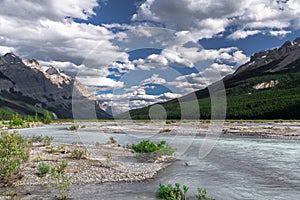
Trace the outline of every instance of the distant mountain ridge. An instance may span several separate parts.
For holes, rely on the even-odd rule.
[[[226,90],[227,106],[226,117],[230,119],[300,119],[300,86],[300,37],[291,42],[287,41],[281,47],[270,50],[261,51],[252,55],[250,61],[242,65],[232,74],[228,75],[222,79]],[[195,94],[198,100],[200,111],[200,118],[205,119],[211,118],[211,109],[210,92],[208,88],[212,89],[216,92],[221,89],[219,80],[206,88],[173,100],[160,104],[166,109],[168,118],[173,119],[181,119],[180,101],[189,104]],[[148,114],[150,106],[144,108],[128,111],[133,119],[145,119],[149,118]],[[198,113],[193,113],[193,109],[190,109],[190,116],[186,117],[193,119]],[[119,115],[120,118],[127,115]]]
[[[24,60],[12,53],[8,53],[0,57],[0,110],[3,114],[7,113],[17,112],[21,114],[30,115],[35,114],[35,112],[42,112],[42,110],[48,110],[50,111],[59,118],[73,118],[72,107],[72,97],[73,91],[83,101],[89,104],[94,104],[98,119],[99,118],[108,118],[111,116],[100,109],[98,103],[93,96],[90,95],[80,82],[73,77],[67,75],[54,66],[50,66],[44,70],[36,60]],[[84,112],[84,105],[82,108],[82,112]]]

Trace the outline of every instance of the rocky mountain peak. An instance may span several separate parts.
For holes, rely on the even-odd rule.
[[[293,42],[294,45],[300,45],[300,37],[296,38]]]
[[[229,75],[223,79],[227,80],[234,77],[241,77],[239,78],[260,75],[268,73],[282,72],[293,71],[300,71],[299,67],[295,67],[293,63],[300,62],[300,36],[293,41],[286,41],[281,47],[272,49],[270,50],[266,50],[255,53],[251,56],[250,61],[239,67],[234,74]]]
[[[12,101],[22,102],[26,104],[34,106],[39,104],[41,108],[49,110],[55,113],[60,118],[73,118],[72,107],[72,100],[75,92],[78,101],[82,104],[79,109],[83,109],[77,112],[89,115],[84,112],[89,107],[95,107],[98,118],[106,118],[110,117],[109,115],[100,109],[95,99],[78,80],[65,74],[57,68],[53,66],[51,66],[45,70],[39,65],[38,61],[33,59],[29,60],[23,60],[11,52],[0,57],[0,96],[4,97],[9,100],[7,104]],[[24,114],[34,114],[34,112],[28,113],[22,108],[21,112]],[[90,118],[90,116],[80,115],[81,118]],[[17,108],[13,105],[9,108],[13,110]]]
[[[57,68],[51,65],[50,66],[46,71],[46,73],[48,73],[50,75],[60,75],[61,73],[61,71]]]
[[[37,60],[34,59],[26,60],[23,59],[22,61],[24,65],[25,64],[27,66],[35,68],[40,68],[40,66]]]
[[[1,62],[0,60],[1,65],[2,64],[5,63],[9,64],[20,63],[22,62],[22,59],[15,55],[14,53],[10,52],[11,53],[6,53],[5,55],[0,57]]]

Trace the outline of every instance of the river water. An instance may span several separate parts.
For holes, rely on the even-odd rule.
[[[300,141],[294,140],[289,140],[231,137],[220,137],[211,152],[204,158],[199,158],[199,149],[203,142],[207,141],[204,137],[200,136],[195,137],[191,136],[177,136],[176,142],[180,145],[189,144],[187,149],[172,166],[160,173],[158,177],[141,183],[126,183],[94,184],[82,186],[72,186],[70,194],[73,199],[155,199],[155,192],[158,188],[160,182],[165,184],[178,182],[189,186],[188,199],[196,199],[195,196],[198,187],[207,188],[208,196],[217,199],[260,199],[264,200],[295,199],[300,199]],[[111,135],[122,145],[134,143],[142,139],[142,136],[131,134],[117,134],[109,131],[105,133],[90,129],[79,132],[66,130],[67,125],[51,125],[30,129],[23,129],[18,132],[26,136],[37,135],[50,135],[54,136],[56,142],[63,142],[67,143],[78,142],[83,142],[89,144],[93,144],[96,142],[106,142]],[[152,140],[164,140],[171,142],[175,136],[164,136],[157,134],[151,137]],[[50,189],[39,190],[45,199]],[[146,138],[151,136],[143,135]]]

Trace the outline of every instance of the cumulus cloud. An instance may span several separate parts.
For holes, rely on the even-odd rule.
[[[235,39],[244,38],[251,35],[256,34],[262,31],[274,35],[274,29],[280,30],[282,35],[288,33],[286,29],[300,29],[300,21],[299,17],[300,11],[300,4],[298,0],[281,1],[277,0],[243,0],[237,1],[233,0],[213,1],[208,1],[200,0],[196,1],[192,0],[179,0],[171,3],[167,0],[147,0],[139,6],[137,12],[131,19],[135,21],[150,20],[164,24],[166,27],[178,30],[191,30],[200,33],[201,38],[210,38],[217,34],[222,32],[228,28],[233,26],[237,28],[236,32],[228,38]]]
[[[104,77],[88,76],[84,77],[82,76],[80,77],[76,77],[83,85],[91,87],[96,87],[96,90],[99,91],[103,91],[110,90],[119,89],[124,87],[124,82],[116,81],[110,78]]]
[[[158,76],[160,75],[156,74],[153,74],[152,77],[149,78],[142,81],[141,84],[141,85],[154,84],[161,84],[159,85],[164,84],[166,83],[166,80]]]
[[[259,30],[238,30],[228,36],[228,38],[235,40],[242,39],[243,39],[249,36],[255,35],[261,33],[261,31]]]
[[[69,1],[51,0],[52,1],[44,0],[38,1],[38,2],[30,0],[25,0],[21,1],[17,0],[4,0],[0,2],[1,6],[1,15],[4,16],[32,21],[34,19],[48,19],[56,21],[61,21],[67,16],[75,18],[87,19],[90,16],[95,14],[93,8],[98,5],[97,0],[84,0],[86,1],[78,0],[67,0]]]
[[[91,52],[93,50],[98,51],[97,59],[88,62],[94,67],[104,66],[122,54],[118,46],[114,45],[110,40],[117,38],[121,38],[123,34],[114,33],[104,27],[90,24],[76,23],[73,18],[87,19],[94,14],[93,8],[99,6],[98,1],[94,0],[80,1],[81,0],[60,1],[56,0],[35,2],[27,0],[23,1],[11,0],[5,0],[0,2],[1,7],[3,12],[0,13],[0,45],[10,47],[19,55],[26,58],[34,58],[41,61],[49,61],[53,60],[61,62],[71,62],[79,66]],[[101,50],[96,48],[97,46],[101,46]],[[98,59],[100,55],[102,58]]]
[[[203,89],[213,83],[219,80],[224,77],[224,76],[234,72],[233,66],[228,65],[224,64],[213,63],[213,64],[209,66],[209,67],[202,71],[197,73],[193,73],[186,75],[180,76],[175,79],[175,81],[167,82],[169,83],[166,84],[175,86],[181,90],[184,94],[196,91],[197,90]]]
[[[4,46],[0,45],[0,55],[3,55],[7,53],[15,52],[15,49],[12,47]]]
[[[129,110],[151,105],[156,103],[160,103],[165,102],[172,99],[181,97],[183,95],[179,94],[170,92],[163,93],[159,95],[152,95],[146,94],[145,88],[147,88],[144,86],[132,86],[126,93],[120,94],[109,93],[107,94],[100,94],[95,97],[100,101],[103,102],[110,107],[112,107],[113,112],[115,113],[119,113],[124,112]]]

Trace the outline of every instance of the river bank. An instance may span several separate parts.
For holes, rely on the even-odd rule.
[[[55,181],[51,175],[50,171],[42,176],[40,174],[38,167],[42,162],[52,168],[56,168],[63,162],[68,162],[67,166],[64,170],[64,174],[67,178],[70,185],[80,185],[105,183],[120,182],[139,182],[156,177],[159,172],[173,163],[177,159],[172,156],[162,156],[154,159],[149,156],[149,159],[139,159],[134,151],[116,144],[109,143],[92,145],[74,144],[56,143],[56,142],[46,145],[40,142],[35,142],[30,153],[30,159],[22,165],[20,176],[20,180],[16,181],[10,189],[13,191],[17,191],[21,188],[46,186],[50,187]],[[76,149],[80,149],[85,152],[81,159],[72,159],[72,153]],[[31,199],[32,195],[29,191],[27,195],[22,192],[16,192],[17,197],[21,193],[22,198]],[[8,197],[0,195],[0,199],[5,199]],[[1,188],[0,192],[6,190],[5,188]]]
[[[125,134],[156,135],[180,135],[182,136],[187,135],[202,136],[206,135],[237,136],[241,136],[263,138],[271,138],[300,139],[300,122],[237,122],[207,121],[172,121],[168,123],[164,122],[132,122],[117,121],[115,122],[99,122],[88,125],[86,127],[83,131],[99,131],[107,133],[121,134]]]

